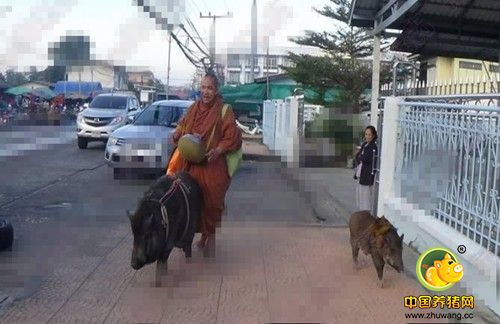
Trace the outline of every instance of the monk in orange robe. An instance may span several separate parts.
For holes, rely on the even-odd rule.
[[[188,110],[185,116],[180,120],[172,138],[175,145],[184,134],[193,134],[200,137],[204,143],[208,144],[207,151],[207,157],[203,163],[198,164],[182,161],[183,167],[199,184],[203,193],[203,208],[197,232],[202,234],[201,239],[198,243],[198,247],[207,251],[215,249],[215,229],[220,226],[222,213],[225,207],[224,200],[231,181],[226,164],[225,153],[239,149],[242,144],[242,138],[240,130],[236,127],[235,116],[231,109],[227,109],[222,119],[223,100],[218,91],[218,82],[215,74],[207,74],[201,81],[201,99],[196,101]],[[215,130],[213,138],[209,140],[215,124]]]

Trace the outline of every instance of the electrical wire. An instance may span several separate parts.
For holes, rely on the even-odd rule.
[[[185,56],[195,67],[200,69],[203,68],[207,69],[203,61],[203,58],[195,57],[198,55],[182,44],[178,38],[177,35],[170,31],[170,34],[181,50]],[[145,0],[138,0],[133,3],[145,12],[150,14],[150,17],[154,18],[155,22],[159,25],[165,18],[160,14],[162,13],[157,12],[155,6],[149,5],[150,6],[145,5]],[[183,28],[182,28],[191,39],[195,42],[189,33]],[[197,46],[206,57],[206,53],[197,45]],[[200,63],[203,65],[201,67]]]

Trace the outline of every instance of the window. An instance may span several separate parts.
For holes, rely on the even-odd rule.
[[[264,59],[265,64],[264,65],[264,69],[267,69],[269,65],[269,69],[276,69],[278,68],[277,61],[277,57],[270,56]]]
[[[288,58],[284,58],[283,60],[283,64],[281,65],[288,67],[292,67],[294,65],[292,61]]]
[[[463,69],[478,70],[482,70],[482,66],[480,63],[476,63],[465,61],[459,61],[459,67]]]
[[[251,57],[249,54],[246,58],[245,63],[245,67],[247,68],[251,68]],[[258,58],[256,55],[254,58],[255,67],[259,66],[258,65]]]
[[[494,73],[498,73],[499,71],[499,65],[490,64],[489,67],[489,71]]]
[[[240,59],[238,54],[228,54],[228,58],[227,56],[228,62],[228,67],[240,67]]]
[[[252,83],[254,80],[253,81],[251,73],[246,73],[245,76],[245,83]]]
[[[238,72],[229,72],[229,78],[228,82],[231,83],[239,83],[240,81],[240,73]]]
[[[172,127],[174,122],[176,124],[183,114],[184,107],[178,107],[162,105],[152,105],[147,108],[139,115],[133,125],[144,125],[163,126]]]
[[[114,109],[126,109],[127,105],[127,97],[123,96],[98,96],[93,99],[93,100],[88,107],[93,108]]]

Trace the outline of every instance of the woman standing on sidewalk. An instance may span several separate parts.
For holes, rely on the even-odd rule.
[[[374,173],[372,175],[373,166],[375,162],[374,156],[377,155],[378,148],[376,143],[377,135],[376,129],[372,126],[368,126],[365,130],[364,137],[364,141],[355,159],[357,165],[356,172],[354,176],[354,180],[359,180],[359,182],[356,186],[356,203],[359,210],[368,210],[372,212],[373,195]]]

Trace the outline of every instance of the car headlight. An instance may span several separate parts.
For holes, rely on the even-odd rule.
[[[119,117],[115,117],[111,122],[111,124],[116,124],[120,123],[126,119],[122,116],[117,116]]]
[[[118,141],[118,138],[110,136],[108,140],[111,145],[116,145]]]

